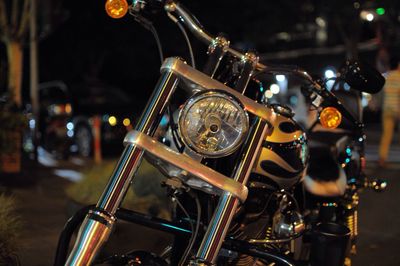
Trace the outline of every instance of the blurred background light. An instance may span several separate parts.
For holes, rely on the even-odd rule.
[[[360,18],[363,20],[369,21],[370,22],[374,20],[375,16],[374,13],[376,12],[369,10],[364,10],[360,12]]]
[[[328,79],[336,77],[336,75],[334,69],[330,68],[326,69],[324,73],[325,77],[326,78]]]
[[[284,75],[276,75],[275,77],[278,82],[284,82],[286,80],[286,76]]]
[[[108,121],[111,126],[115,126],[117,124],[117,120],[115,116],[110,116],[108,120]]]
[[[366,17],[367,21],[373,21],[374,19],[374,15],[371,13],[367,14]]]
[[[381,7],[377,8],[376,11],[377,15],[380,15],[381,16],[385,14],[385,9]]]
[[[273,93],[269,90],[266,90],[264,94],[265,97],[269,99],[273,97]]]
[[[280,88],[279,85],[275,84],[272,84],[270,87],[270,92],[271,90],[272,94],[278,94],[280,92]]]
[[[129,126],[131,123],[130,119],[129,118],[125,118],[123,121],[123,125],[125,126]]]

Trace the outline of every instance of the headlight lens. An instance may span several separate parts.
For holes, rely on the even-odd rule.
[[[242,144],[245,135],[248,129],[249,122],[247,113],[243,109],[233,98],[226,94],[214,91],[197,94],[190,99],[185,105],[181,111],[179,117],[179,130],[185,144],[198,153],[208,157],[219,157],[226,156],[232,153]]]

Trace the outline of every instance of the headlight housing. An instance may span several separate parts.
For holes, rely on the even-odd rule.
[[[180,112],[179,117],[179,131],[184,143],[194,151],[206,157],[222,157],[231,154],[241,145],[248,130],[249,124],[248,115],[237,101],[231,96],[221,92],[215,91],[210,91],[196,94],[188,100]]]

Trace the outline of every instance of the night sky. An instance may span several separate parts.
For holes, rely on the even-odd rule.
[[[39,43],[40,77],[41,82],[58,79],[65,81],[72,91],[79,84],[90,84],[93,80],[103,83],[107,86],[120,87],[136,99],[141,99],[138,104],[144,104],[143,99],[147,98],[158,78],[160,62],[155,42],[150,32],[141,27],[130,15],[117,21],[106,16],[103,0],[71,0],[62,2],[62,8],[51,33],[47,34]],[[287,42],[277,39],[277,33],[286,32],[297,34],[307,30],[306,26],[314,23],[316,17],[321,15],[333,21],[335,16],[339,15],[344,19],[353,17],[354,1],[302,1],[298,0],[294,1],[285,0],[279,1],[218,1],[204,0],[202,1],[180,1],[195,15],[208,31],[215,35],[220,32],[225,33],[234,45],[251,49],[256,49],[262,54],[276,51],[289,50],[315,46],[315,40],[308,38],[301,38]],[[161,13],[153,18],[162,41],[165,56],[180,56],[187,59],[188,53],[182,33]],[[344,53],[339,55],[298,58],[292,59],[284,63],[294,63],[316,72],[325,65],[339,65],[345,58]],[[343,44],[343,39],[333,23],[329,23],[329,38],[324,45],[328,46]],[[362,23],[360,40],[374,38],[376,26]],[[192,38],[194,48],[198,62],[204,61],[205,46]],[[390,15],[394,16],[398,15],[398,3],[392,1],[394,6],[390,10]],[[373,62],[377,51],[361,55]],[[352,23],[350,18],[346,23]]]

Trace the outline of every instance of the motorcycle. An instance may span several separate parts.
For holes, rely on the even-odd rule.
[[[310,158],[308,172],[303,181],[304,187],[308,194],[308,209],[313,211],[318,216],[313,218],[322,223],[336,223],[335,230],[342,230],[349,234],[350,248],[346,259],[350,265],[349,254],[356,254],[356,245],[358,233],[358,215],[359,193],[363,188],[371,188],[377,192],[385,191],[387,184],[385,179],[367,177],[364,171],[366,166],[365,153],[365,144],[366,136],[363,129],[361,96],[359,92],[351,89],[348,84],[356,86],[348,76],[346,79],[346,73],[353,71],[352,68],[359,67],[360,63],[353,65],[347,63],[342,68],[338,78],[334,78],[333,92],[336,98],[326,96],[322,102],[307,88],[302,88],[303,95],[311,100],[312,106],[318,110],[319,115],[306,132],[309,140]],[[362,89],[371,92],[376,92],[373,87]],[[332,262],[324,262],[324,265],[338,265]],[[365,71],[365,66],[361,66]]]
[[[346,250],[348,233],[335,223],[308,221],[307,210],[311,210],[302,196],[304,192],[302,183],[307,171],[309,153],[306,134],[293,118],[293,113],[284,105],[266,103],[263,91],[264,87],[259,77],[264,74],[290,74],[302,78],[311,97],[329,102],[345,117],[361,127],[331,92],[319,81],[314,79],[305,71],[296,67],[263,65],[254,52],[243,53],[231,47],[228,40],[222,36],[214,37],[207,33],[200,24],[180,3],[155,1],[133,1],[131,5],[122,0],[109,0],[105,6],[111,17],[121,17],[129,10],[135,19],[156,35],[156,31],[148,17],[164,10],[170,19],[182,29],[187,28],[199,39],[209,45],[207,62],[201,72],[195,68],[194,59],[190,64],[179,58],[166,58],[161,67],[161,76],[135,129],[126,135],[124,142],[125,148],[105,189],[96,206],[89,206],[81,210],[69,220],[60,237],[55,265],[89,265],[93,263],[106,263],[118,265],[252,265],[296,265],[309,262],[313,265],[323,265],[320,261],[327,261],[334,247],[326,245],[321,249],[320,235],[333,235],[340,239],[340,259],[333,265],[342,265]],[[139,166],[144,158],[156,167],[167,177],[164,183],[175,204],[172,221],[149,216],[121,208],[121,203]],[[120,256],[114,256],[102,261],[96,261],[96,257],[107,240],[118,219],[143,225],[173,234],[175,239],[170,248],[161,256],[144,251],[136,251]],[[383,85],[383,79],[380,74],[357,63],[349,63],[342,76],[353,88],[369,92],[378,91]],[[68,256],[68,248],[73,232],[80,227],[73,249]],[[160,121],[165,115],[169,118],[167,129],[160,127]],[[308,235],[312,239],[308,254],[301,254],[300,250],[306,250]],[[166,136],[160,138],[160,131]],[[321,260],[318,255],[325,254]]]

